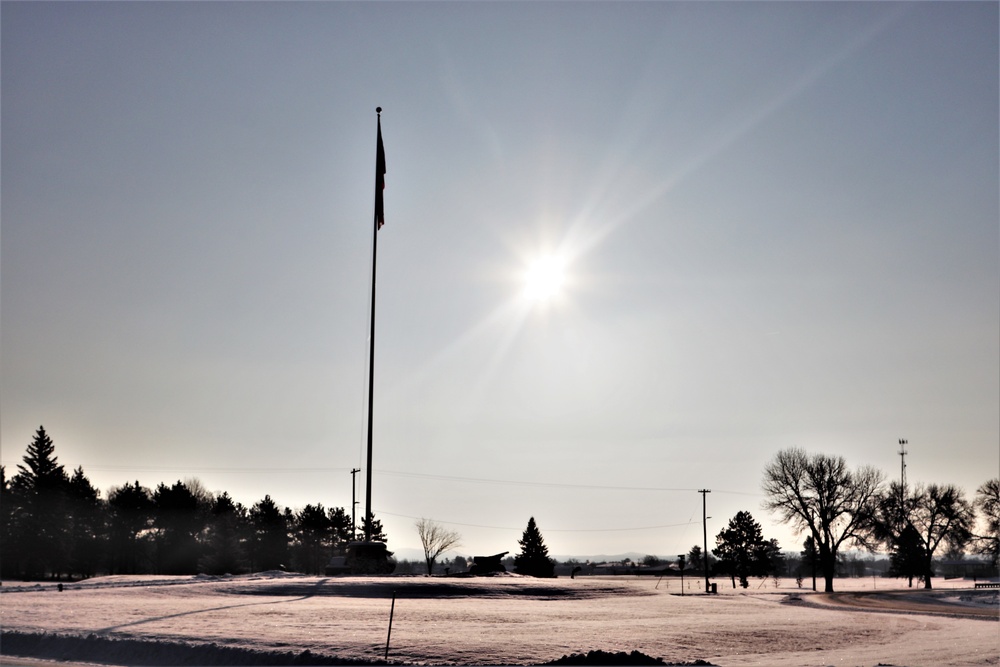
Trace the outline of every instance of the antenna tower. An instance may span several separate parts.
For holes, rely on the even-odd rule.
[[[899,507],[900,517],[900,531],[906,521],[906,510],[905,506],[906,496],[906,470],[905,457],[907,453],[906,448],[908,441],[907,439],[898,439],[900,449],[899,454],[901,458],[901,471],[900,494],[900,503]]]
[[[905,457],[907,453],[905,448],[908,443],[908,439],[899,439],[899,443],[900,449],[899,454],[901,458],[901,486],[905,495],[906,479],[906,470]]]

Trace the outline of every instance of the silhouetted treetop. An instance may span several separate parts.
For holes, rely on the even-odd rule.
[[[23,458],[24,463],[17,466],[20,473],[14,478],[14,482],[20,489],[33,491],[46,490],[53,490],[63,487],[68,480],[63,465],[59,464],[54,452],[54,444],[45,431],[44,427],[40,426],[37,430],[34,438],[28,446],[26,453]]]
[[[515,573],[538,577],[554,577],[554,563],[548,556],[548,549],[533,517],[530,517],[528,524],[519,543],[521,551],[515,558]]]

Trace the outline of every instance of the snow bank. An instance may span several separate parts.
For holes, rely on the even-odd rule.
[[[193,644],[174,642],[100,637],[94,634],[84,637],[43,633],[4,632],[0,636],[4,655],[28,656],[50,660],[99,663],[121,665],[202,665],[239,666],[272,665],[276,666],[295,665],[361,665],[388,664],[384,661],[355,659],[315,654],[307,649],[297,653],[290,651],[267,651],[209,644]]]

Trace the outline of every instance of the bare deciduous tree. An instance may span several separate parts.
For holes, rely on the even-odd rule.
[[[982,484],[977,490],[974,505],[981,515],[985,530],[984,534],[977,536],[976,541],[976,549],[978,553],[990,556],[993,568],[997,568],[1000,557],[1000,478],[993,478]]]
[[[892,574],[909,578],[911,587],[913,577],[922,578],[925,588],[931,588],[933,556],[944,543],[959,553],[972,539],[975,515],[972,505],[965,499],[964,492],[955,485],[917,485],[912,491],[894,482],[885,493],[881,493],[870,519],[869,534],[873,541],[885,544],[891,551]]]
[[[914,493],[914,510],[910,517],[911,523],[918,533],[925,551],[923,579],[925,588],[931,589],[932,559],[939,546],[945,541],[956,550],[962,549],[970,539],[975,517],[972,506],[966,499],[962,490],[954,485],[943,485],[931,484],[925,487],[918,486]]]
[[[868,524],[883,481],[882,472],[870,467],[863,467],[851,472],[842,457],[831,457],[820,454],[810,456],[797,447],[778,452],[772,462],[766,466],[762,486],[767,498],[763,504],[767,510],[778,513],[781,520],[800,532],[807,532],[812,536],[819,553],[819,563],[824,575],[826,592],[832,592],[837,553],[841,546],[852,543],[869,544]]]
[[[426,518],[421,518],[415,524],[422,544],[428,575],[432,574],[433,567],[438,557],[446,551],[459,545],[461,537],[456,531],[447,530],[439,524]]]

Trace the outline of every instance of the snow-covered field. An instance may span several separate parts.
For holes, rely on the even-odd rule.
[[[905,582],[880,579],[842,579],[835,582],[840,595],[831,597],[798,588],[793,580],[753,582],[748,590],[732,589],[728,581],[717,579],[719,596],[700,595],[701,580],[687,578],[683,597],[678,579],[619,577],[542,580],[510,575],[482,578],[374,577],[319,577],[273,572],[233,577],[102,577],[63,586],[4,582],[0,594],[0,625],[6,636],[45,632],[63,636],[141,640],[128,646],[216,645],[276,656],[303,653],[318,661],[323,656],[370,660],[383,659],[392,611],[389,662],[432,664],[536,664],[591,650],[639,652],[676,664],[703,660],[718,666],[771,665],[776,667],[843,665],[1000,665],[1000,609],[997,590],[974,590],[969,580],[934,580],[934,592],[905,588]],[[139,655],[122,654],[125,643],[119,642],[119,651],[102,659],[126,665],[142,661]],[[0,645],[4,662],[10,662],[12,640]]]

